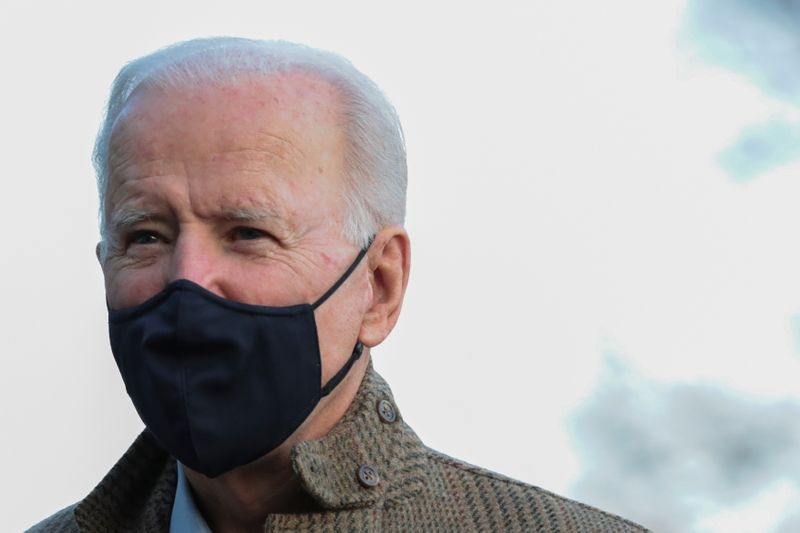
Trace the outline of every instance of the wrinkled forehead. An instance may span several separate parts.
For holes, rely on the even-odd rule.
[[[166,87],[156,83],[144,83],[133,92],[114,122],[110,142],[111,158],[124,155],[129,149],[147,153],[157,146],[162,149],[191,150],[196,155],[207,154],[216,150],[263,142],[272,145],[277,153],[295,150],[309,160],[317,153],[330,157],[331,150],[343,148],[344,121],[337,88],[315,73],[297,71],[256,77],[243,77],[223,82],[199,82],[175,87]],[[113,172],[113,162],[109,161],[109,170]]]
[[[167,88],[156,86],[139,87],[132,95],[114,123],[109,147],[106,213],[114,210],[121,196],[135,181],[160,176],[191,175],[198,186],[197,190],[219,192],[223,186],[237,189],[257,183],[247,176],[262,176],[292,196],[302,195],[309,200],[329,204],[334,212],[342,207],[339,203],[345,170],[345,138],[337,89],[317,75],[295,72],[222,84],[201,84]]]

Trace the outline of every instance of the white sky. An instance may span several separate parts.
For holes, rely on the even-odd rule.
[[[702,380],[763,397],[795,396],[800,367],[794,317],[800,314],[800,249],[795,244],[800,165],[781,167],[748,183],[735,183],[716,167],[715,158],[749,124],[796,111],[766,96],[732,72],[695,64],[675,51],[683,1],[545,2],[442,3],[181,1],[167,2],[44,2],[11,0],[0,7],[0,62],[4,67],[0,112],[0,164],[5,241],[0,282],[3,297],[0,375],[0,466],[5,475],[0,500],[8,503],[11,530],[18,530],[87,494],[143,427],[126,395],[108,347],[102,278],[95,260],[96,197],[89,155],[110,81],[124,62],[180,39],[220,34],[293,40],[343,53],[382,87],[398,108],[408,141],[410,179],[407,223],[414,247],[411,283],[400,324],[387,343],[373,351],[377,368],[391,383],[403,414],[427,444],[446,453],[567,495],[580,470],[566,426],[570,413],[594,390],[605,353],[618,353],[646,377],[662,380]],[[710,514],[706,527],[721,531],[740,514]],[[782,489],[769,506],[797,504],[798,493]]]

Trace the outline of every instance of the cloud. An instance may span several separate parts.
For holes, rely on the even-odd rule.
[[[800,105],[800,10],[800,0],[687,0],[682,38],[702,60],[742,74],[765,93],[795,106]],[[800,125],[778,118],[747,127],[734,143],[719,154],[718,163],[735,182],[747,181],[800,156]]]
[[[721,152],[718,157],[718,163],[735,181],[747,181],[767,171],[800,158],[800,124],[776,118],[766,122],[749,126],[742,131],[738,139],[730,146]]]
[[[582,475],[571,492],[576,498],[638,521],[658,532],[689,532],[703,518],[717,511],[746,503],[779,481],[787,479],[800,486],[800,430],[797,423],[800,418],[800,404],[793,402],[758,402],[714,386],[692,384],[670,385],[646,383],[619,363],[611,360],[601,387],[573,416],[572,429],[577,451],[583,465]],[[788,528],[799,517],[786,517]]]
[[[800,511],[797,511],[782,520],[776,529],[774,533],[797,533],[800,529]]]
[[[689,0],[686,7],[685,31],[693,49],[705,60],[742,73],[765,91],[782,99],[800,103],[800,37],[800,3],[796,0]]]

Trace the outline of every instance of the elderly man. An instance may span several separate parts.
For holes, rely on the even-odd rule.
[[[410,245],[403,225],[407,167],[402,134],[396,112],[374,84],[339,56],[289,43],[223,38],[183,42],[128,64],[116,78],[95,151],[102,215],[102,239],[97,251],[105,279],[112,351],[129,394],[147,428],[89,496],[33,527],[33,531],[251,532],[270,531],[642,531],[639,525],[458,461],[426,448],[402,419],[387,385],[371,367],[370,351],[387,337],[398,319],[409,275]]]

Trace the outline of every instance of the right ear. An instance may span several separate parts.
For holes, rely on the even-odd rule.
[[[358,338],[368,347],[373,347],[381,343],[389,334],[397,322],[408,283],[410,264],[410,240],[405,230],[399,226],[389,226],[379,231],[369,249],[367,257],[371,278],[373,298],[370,307],[364,316]]]
[[[97,243],[95,250],[96,255],[97,259],[101,266],[101,268],[103,264],[102,255],[102,241],[101,241]]]

